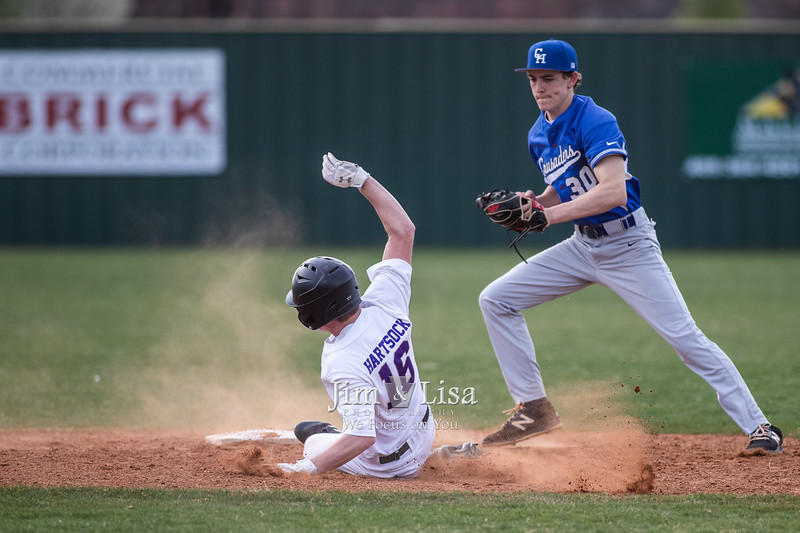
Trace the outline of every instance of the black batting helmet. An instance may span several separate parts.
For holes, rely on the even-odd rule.
[[[300,322],[310,329],[315,330],[357,308],[361,300],[356,278],[354,272],[346,263],[334,258],[320,256],[308,259],[301,264],[294,273],[291,289],[285,299],[286,304],[297,309]]]

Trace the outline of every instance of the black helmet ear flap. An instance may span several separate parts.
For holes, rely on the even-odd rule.
[[[354,272],[346,263],[334,258],[320,256],[311,258],[303,262],[297,269],[293,277],[292,287],[285,300],[286,304],[297,309],[300,322],[310,329],[315,330],[357,308],[361,301],[356,278]]]
[[[296,307],[296,306],[293,295],[293,291],[291,290],[290,290],[285,298],[285,303],[290,306],[292,307]]]

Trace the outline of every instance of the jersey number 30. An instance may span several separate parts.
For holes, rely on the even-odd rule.
[[[583,166],[579,172],[577,177],[569,177],[565,179],[565,184],[572,190],[571,198],[575,198],[583,194],[594,187],[598,182],[592,171],[588,166]]]

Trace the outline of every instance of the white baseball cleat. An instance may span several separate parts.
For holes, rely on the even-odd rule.
[[[466,442],[459,445],[445,445],[435,449],[431,452],[430,457],[437,457],[446,461],[450,461],[455,459],[458,457],[469,457],[471,458],[480,456],[482,451],[478,443]]]

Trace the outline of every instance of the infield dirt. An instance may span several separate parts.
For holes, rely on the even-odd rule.
[[[502,492],[532,491],[566,493],[584,492],[673,494],[710,493],[751,494],[800,494],[800,452],[795,439],[787,439],[783,455],[742,456],[746,441],[744,436],[648,434],[639,432],[583,433],[560,431],[508,447],[486,448],[482,457],[443,464],[427,464],[416,479],[382,480],[330,472],[318,477],[305,474],[283,475],[261,465],[295,461],[302,456],[302,445],[247,442],[218,446],[207,443],[204,434],[196,431],[4,429],[0,432],[0,486],[60,487],[67,486],[268,490],[275,489],[370,491],[375,490]],[[458,431],[437,438],[439,445],[468,440],[480,440],[478,432]]]

